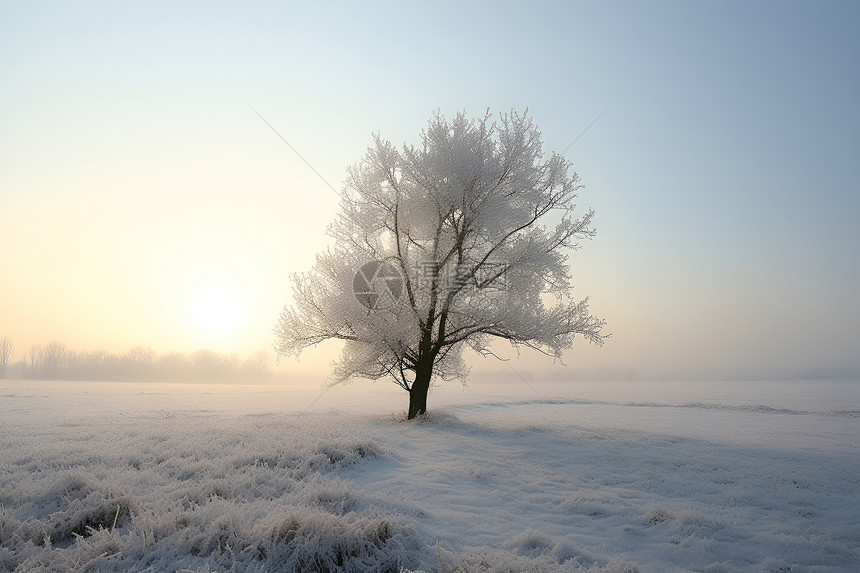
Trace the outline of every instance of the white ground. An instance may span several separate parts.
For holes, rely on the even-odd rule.
[[[860,571],[860,381],[799,383],[529,383],[513,378],[504,383],[444,387],[430,396],[431,415],[421,423],[404,423],[405,393],[391,385],[364,383],[325,392],[270,386],[252,386],[0,381],[0,571],[373,571],[751,571]]]

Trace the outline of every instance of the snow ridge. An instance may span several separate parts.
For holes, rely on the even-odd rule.
[[[855,418],[860,416],[860,410],[846,409],[834,409],[818,411],[774,407],[762,404],[726,404],[718,402],[713,403],[700,401],[676,403],[641,401],[619,401],[597,400],[574,398],[540,398],[536,399],[505,401],[491,401],[475,403],[469,406],[484,407],[514,407],[520,405],[609,405],[636,408],[678,408],[731,411],[789,415],[812,415]]]

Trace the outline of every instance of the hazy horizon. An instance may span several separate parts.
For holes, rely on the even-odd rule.
[[[620,3],[453,4],[417,7],[390,5],[323,7],[211,4],[204,11],[188,2],[139,7],[94,2],[72,5],[49,2],[40,6],[0,4],[0,335],[15,342],[15,363],[34,345],[57,339],[73,350],[123,353],[139,345],[161,354],[202,350],[246,356],[272,348],[272,331],[282,306],[291,303],[291,273],[307,272],[330,240],[324,233],[338,211],[338,189],[377,131],[395,144],[413,143],[435,109],[450,117],[463,108],[473,116],[527,109],[544,136],[544,152],[564,152],[585,184],[578,205],[596,210],[597,237],[571,256],[575,297],[586,298],[613,335],[601,349],[577,341],[560,367],[544,357],[497,346],[514,371],[493,360],[472,359],[476,381],[501,370],[511,376],[651,379],[860,378],[860,227],[854,219],[860,208],[860,73],[854,61],[860,50],[860,6],[853,3]],[[278,369],[325,378],[338,346],[325,344]],[[303,157],[286,146],[255,113],[259,112]]]

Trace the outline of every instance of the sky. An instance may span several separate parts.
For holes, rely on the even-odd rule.
[[[745,378],[860,377],[860,224],[860,66],[860,5],[855,2],[438,2],[432,3],[152,2],[0,2],[0,337],[9,336],[19,351],[55,338],[74,348],[123,351],[140,344],[162,352],[202,349],[247,354],[272,347],[272,329],[283,306],[291,302],[291,273],[310,270],[339,206],[336,192],[377,131],[396,144],[414,143],[433,112],[483,114],[527,109],[543,134],[545,152],[564,150],[585,185],[578,205],[595,209],[598,235],[571,256],[576,297],[589,297],[593,313],[606,319],[612,337],[601,349],[577,343],[561,367],[526,353],[506,365],[475,361],[479,375],[513,368],[523,376]],[[337,345],[310,350],[297,367],[323,375]],[[259,112],[301,156],[280,141]]]

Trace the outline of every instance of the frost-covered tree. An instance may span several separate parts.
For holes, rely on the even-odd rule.
[[[463,378],[468,372],[462,357],[467,347],[482,355],[493,355],[491,341],[505,339],[515,347],[527,346],[559,360],[578,334],[597,346],[604,342],[604,321],[590,315],[587,300],[572,301],[568,256],[579,240],[593,237],[593,210],[576,216],[574,201],[581,186],[568,161],[557,154],[544,158],[540,134],[527,114],[512,112],[493,122],[488,113],[483,119],[470,119],[462,112],[451,122],[437,112],[421,135],[421,145],[397,148],[377,134],[364,159],[352,168],[341,195],[341,212],[328,230],[336,245],[319,255],[311,272],[293,276],[295,306],[284,308],[275,329],[277,357],[298,355],[303,349],[329,339],[346,341],[340,358],[334,365],[333,384],[359,377],[373,379],[390,378],[409,393],[408,419],[425,412],[431,380]]]

